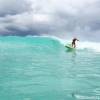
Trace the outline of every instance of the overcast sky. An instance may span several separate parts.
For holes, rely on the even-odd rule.
[[[23,36],[28,35],[54,35],[63,38],[73,37],[77,37],[89,40],[95,40],[99,41],[100,35],[100,0],[0,0],[0,35],[19,35]]]

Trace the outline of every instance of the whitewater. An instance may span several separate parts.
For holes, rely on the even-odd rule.
[[[82,41],[77,42],[77,46],[76,50],[72,51],[68,51],[65,47],[66,43],[71,43],[71,39],[67,40],[61,39],[56,37],[44,36],[29,36],[25,37],[12,36],[8,36],[4,37],[0,37],[0,100],[100,100],[100,42]]]

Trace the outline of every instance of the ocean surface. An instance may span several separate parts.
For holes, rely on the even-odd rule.
[[[98,43],[87,42],[87,41],[83,43],[79,42],[76,50],[71,51],[67,50],[68,49],[63,46],[68,42],[59,39],[48,37],[32,37],[30,36],[26,37],[9,36],[5,37],[0,37],[0,100],[100,100],[100,44]]]

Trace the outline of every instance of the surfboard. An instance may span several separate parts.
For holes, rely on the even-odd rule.
[[[66,47],[66,48],[70,50],[75,50],[74,46],[73,48],[71,44],[68,44],[64,46]]]

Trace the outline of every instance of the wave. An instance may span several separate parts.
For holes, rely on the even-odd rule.
[[[88,50],[97,51],[95,52],[100,52],[100,42],[94,42],[88,41],[84,41],[82,42],[81,40],[75,44],[77,44],[77,49],[82,50],[86,49]],[[40,37],[50,38],[58,41],[63,45],[65,45],[71,43],[72,40],[70,39],[65,40],[54,36],[42,36]]]
[[[17,43],[22,42],[30,44],[32,43],[33,45],[36,44],[34,45],[41,44],[51,46],[56,48],[59,47],[64,47],[64,45],[71,43],[72,40],[70,39],[68,40],[67,38],[66,40],[53,36],[49,36],[43,35],[45,36],[28,36],[24,37],[14,36],[0,37],[0,44],[5,43],[6,40],[6,43],[10,43],[8,42],[11,41],[9,42],[14,41]],[[82,42],[81,40],[75,44],[77,44],[77,49],[82,50],[87,49],[88,50],[92,50],[98,52],[100,52],[100,42],[94,42],[88,41],[84,41]]]

